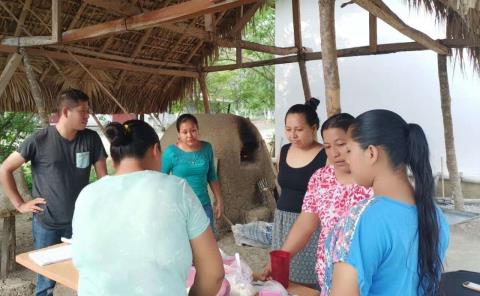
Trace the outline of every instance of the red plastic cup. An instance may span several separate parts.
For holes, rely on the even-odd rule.
[[[289,282],[289,277],[290,257],[290,253],[285,251],[279,250],[274,250],[270,252],[271,271],[271,275],[272,279],[282,284],[286,290],[288,288]]]

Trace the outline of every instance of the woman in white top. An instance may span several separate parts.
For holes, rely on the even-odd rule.
[[[80,194],[77,201],[73,221],[73,261],[79,272],[78,295],[186,295],[185,284],[189,268],[193,262],[197,271],[195,281],[188,295],[215,295],[220,288],[224,275],[222,260],[207,218],[200,203],[188,184],[183,179],[159,173],[161,154],[158,136],[152,127],[143,121],[131,120],[123,124],[112,123],[107,126],[106,133],[111,145],[110,149],[116,172],[114,176],[107,176],[85,188]]]

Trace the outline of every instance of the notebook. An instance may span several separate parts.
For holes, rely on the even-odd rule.
[[[71,245],[67,244],[62,246],[54,248],[48,249],[43,250],[35,252],[29,254],[30,259],[37,264],[41,266],[60,262],[68,260],[72,258]]]

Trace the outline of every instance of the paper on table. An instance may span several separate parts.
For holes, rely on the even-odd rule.
[[[72,258],[71,245],[66,245],[54,248],[47,249],[35,252],[29,254],[30,259],[40,266],[42,266],[68,260]]]

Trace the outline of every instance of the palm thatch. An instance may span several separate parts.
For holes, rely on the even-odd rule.
[[[253,11],[271,1],[263,0],[213,13],[211,31],[207,31],[207,18],[203,15],[183,19],[141,30],[128,30],[126,23],[124,32],[74,42],[30,47],[28,51],[38,75],[48,111],[55,111],[54,95],[62,89],[73,86],[81,88],[92,98],[93,111],[97,113],[117,113],[123,111],[102,89],[98,81],[109,90],[130,113],[148,113],[165,111],[173,102],[192,95],[197,75],[218,56],[218,47],[214,40],[238,38],[238,33],[232,29],[242,29]],[[466,40],[464,48],[455,49],[455,55],[462,62],[468,58],[472,61],[476,71],[480,72],[480,5],[478,0],[404,0],[413,8],[424,7],[438,19],[447,23],[447,39]],[[187,0],[121,0],[113,1],[91,0],[62,0],[62,32],[120,19],[179,4],[191,2]],[[0,0],[0,42],[18,36],[47,36],[52,34],[52,0]],[[26,82],[23,69],[20,65],[0,99],[0,111],[35,111],[35,105]],[[0,65],[6,65],[9,54],[17,51],[16,44],[0,45]],[[94,79],[66,52],[71,52],[85,63]],[[121,4],[128,7],[127,11],[120,9],[114,10],[105,8],[106,3],[113,5]],[[59,74],[49,59],[53,59],[63,74]],[[213,0],[209,3],[223,2]]]
[[[408,4],[412,7],[417,8],[424,7],[429,12],[435,15],[437,20],[446,22],[446,34],[448,39],[458,39],[467,40],[470,45],[468,48],[457,48],[454,53],[459,59],[462,66],[464,59],[465,52],[466,52],[476,71],[480,73],[480,1],[476,0],[408,0]]]
[[[111,100],[94,80],[73,60],[53,58],[59,66],[63,76],[58,73],[45,56],[35,55],[41,50],[65,54],[68,49],[78,56],[118,62],[123,59],[122,63],[140,66],[148,71],[133,71],[113,68],[108,65],[86,65],[90,71],[118,100],[130,113],[146,113],[164,111],[173,101],[180,100],[192,94],[195,78],[155,74],[153,71],[158,68],[169,70],[179,70],[197,73],[201,67],[216,57],[219,49],[212,43],[192,35],[159,26],[150,29],[131,31],[99,38],[69,43],[64,45],[51,45],[40,47],[30,47],[35,69],[39,78],[48,111],[55,111],[55,95],[59,90],[72,86],[82,89],[91,97],[93,110],[97,113],[118,113],[122,110]],[[0,39],[14,37],[22,10],[26,12],[23,28],[17,36],[40,36],[51,35],[52,0],[33,0],[30,7],[23,8],[26,0],[0,0]],[[62,32],[124,18],[128,15],[90,4],[93,1],[62,0]],[[0,111],[20,111],[35,112],[35,105],[27,83],[21,63],[0,99]],[[253,4],[246,4],[240,7],[214,13],[214,32],[210,33],[212,37],[219,38],[227,36],[243,11],[247,11]],[[142,11],[146,12],[185,2],[185,0],[156,0],[132,1],[122,0],[127,4]],[[194,29],[205,31],[204,15],[174,23],[186,31]],[[7,56],[12,52],[11,48],[0,45],[0,65],[6,65]]]

